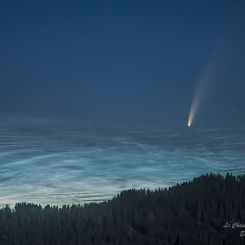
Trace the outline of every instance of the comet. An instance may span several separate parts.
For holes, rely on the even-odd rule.
[[[191,104],[188,118],[187,123],[188,128],[192,127],[193,123],[200,108],[204,100],[204,97],[207,97],[207,90],[210,86],[213,83],[218,79],[217,74],[217,63],[218,63],[217,59],[212,58],[203,68],[199,78],[197,82],[196,89],[195,89],[193,98]]]
[[[197,112],[197,110],[199,106],[201,98],[200,92],[197,92],[194,97],[192,102],[189,115],[188,120],[188,127],[191,127],[194,119]]]
[[[230,38],[231,34],[229,31],[223,33],[217,40],[212,50],[212,54],[210,51],[209,59],[201,71],[194,94],[190,108],[187,124],[188,128],[192,127],[194,121],[200,108],[208,94],[207,93],[211,85],[220,81],[223,76],[221,72],[223,71],[225,67],[223,61],[224,57],[228,57],[230,46]]]
[[[193,98],[190,110],[188,120],[188,124],[187,122],[188,127],[191,127],[194,119],[198,110],[198,109],[200,105],[201,99],[202,101],[203,93],[202,84],[200,83],[196,90],[195,94]]]
[[[199,82],[195,91],[191,105],[189,114],[187,124],[188,127],[191,127],[195,118],[199,108],[202,100],[203,100],[204,95],[206,91],[207,85],[210,81],[211,80],[208,76],[209,72],[206,72],[202,77]]]

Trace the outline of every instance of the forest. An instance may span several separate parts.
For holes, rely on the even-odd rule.
[[[100,203],[96,203],[81,205],[52,206],[48,205],[44,207],[40,205],[25,203],[18,203],[12,208],[6,206],[0,209],[0,245],[63,245],[96,244],[100,245],[107,244],[115,245],[138,244],[146,245],[150,244],[183,245],[187,244],[212,245],[245,244],[245,175],[235,176],[226,173],[226,176],[210,174],[197,177],[191,181],[176,185],[169,188],[159,189],[153,191],[145,189],[138,190],[134,189],[123,191],[111,200]]]

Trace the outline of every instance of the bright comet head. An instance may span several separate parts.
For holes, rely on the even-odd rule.
[[[188,127],[191,127],[193,119],[193,113],[190,113],[189,117],[188,118],[188,125],[187,123]]]

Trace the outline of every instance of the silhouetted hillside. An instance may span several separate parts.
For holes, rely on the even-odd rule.
[[[245,176],[234,177],[228,174],[224,177],[213,174],[199,177],[190,182],[175,186],[168,189],[152,191],[146,190],[130,190],[122,192],[112,200],[98,204],[91,204],[83,206],[64,206],[60,208],[47,206],[43,208],[39,205],[29,204],[16,204],[14,211],[7,207],[0,210],[0,244],[35,245],[97,244],[101,245],[106,244],[119,245],[128,244],[184,244],[193,245],[212,244],[216,245],[235,244],[245,244],[245,231],[241,224],[245,224]],[[223,227],[226,223],[236,227]]]

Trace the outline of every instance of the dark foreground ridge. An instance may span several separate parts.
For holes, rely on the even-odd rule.
[[[96,244],[100,245],[107,244],[115,245],[120,244],[169,244],[173,245],[182,244],[194,245],[209,244],[245,244],[245,222],[245,176],[234,177],[228,174],[224,177],[210,174],[196,178],[192,181],[166,189],[153,191],[145,190],[130,190],[122,192],[112,200],[98,204],[91,204],[83,206],[64,206],[60,208],[47,206],[43,208],[39,205],[29,204],[17,204],[12,211],[8,206],[0,210],[0,244],[33,245],[43,245]]]

